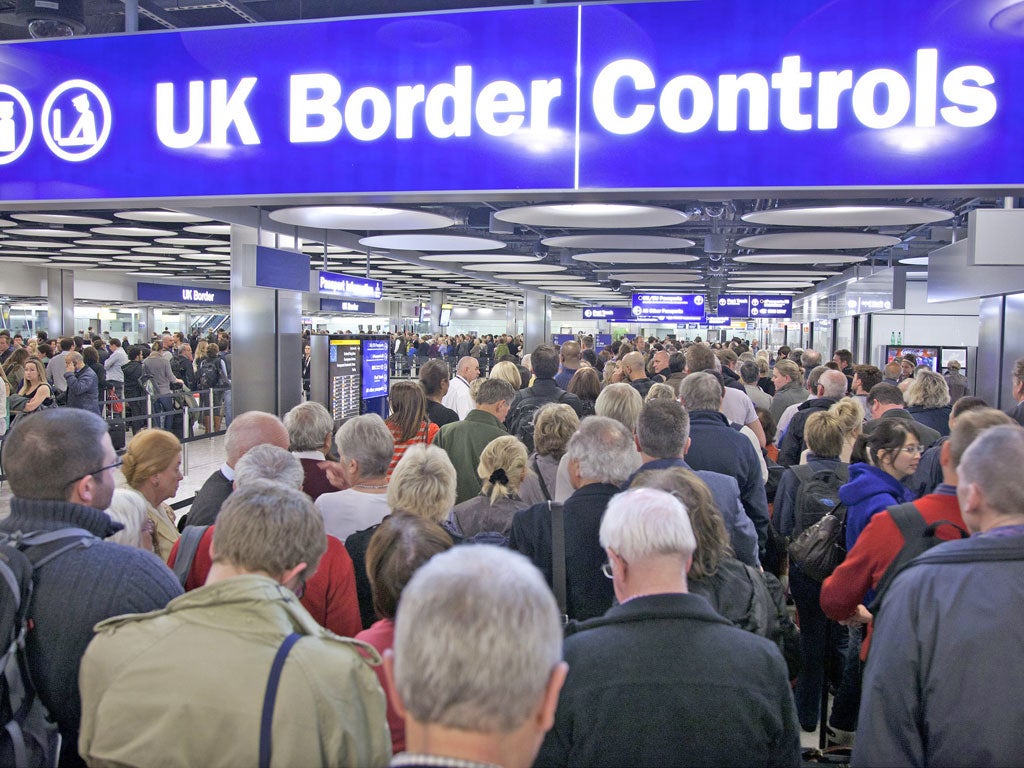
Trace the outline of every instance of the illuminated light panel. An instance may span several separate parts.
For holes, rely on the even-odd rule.
[[[144,238],[176,236],[177,232],[173,230],[128,226],[107,226],[92,228],[91,231],[96,234],[124,237],[140,237]]]
[[[790,249],[799,250],[865,249],[887,247],[901,243],[899,237],[859,232],[795,232],[791,233],[756,235],[739,239],[736,246],[740,248],[762,248],[786,250]]]
[[[606,251],[604,252],[593,252],[576,254],[572,256],[573,260],[595,263],[622,264],[650,264],[673,263],[685,263],[698,261],[700,257],[696,255],[654,252],[624,252]]]
[[[303,206],[281,209],[270,212],[269,216],[272,220],[289,225],[323,229],[397,230],[439,229],[454,225],[456,221],[449,217],[425,211],[374,206]]]
[[[543,239],[542,244],[549,247],[622,250],[661,250],[680,249],[692,247],[696,244],[693,240],[677,237],[636,234],[582,234],[578,235],[557,236]]]
[[[779,208],[748,213],[742,216],[743,221],[765,225],[827,227],[863,227],[917,225],[940,222],[952,218],[955,213],[943,209],[915,206],[866,206],[848,205],[836,206]]]
[[[130,254],[130,251],[117,249],[77,247],[65,248],[60,251],[65,254],[78,255],[105,256],[124,255]]]
[[[795,264],[828,265],[850,264],[866,261],[866,257],[834,254],[761,254],[751,254],[733,257],[733,261],[740,263],[773,264]]]
[[[91,247],[93,246],[100,247],[127,248],[145,246],[150,244],[150,240],[136,240],[113,238],[87,238],[79,240],[75,240],[73,244]]]
[[[502,254],[458,253],[448,253],[444,254],[432,254],[421,257],[423,261],[434,262],[461,263],[533,263],[541,261],[543,257],[530,255]]]
[[[486,251],[506,248],[506,243],[502,241],[468,236],[432,234],[401,234],[399,235],[381,235],[366,237],[359,240],[360,244],[370,247],[394,250],[429,251],[467,251],[482,250]]]
[[[599,203],[570,203],[535,205],[506,209],[495,213],[495,219],[511,223],[531,226],[577,228],[636,228],[672,226],[685,223],[688,219],[687,215],[680,211],[664,207]]]

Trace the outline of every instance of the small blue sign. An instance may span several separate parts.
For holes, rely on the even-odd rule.
[[[320,298],[320,307],[321,311],[330,312],[367,314],[374,314],[376,310],[374,303],[349,300]]]
[[[389,341],[385,339],[364,339],[362,343],[362,388],[361,395],[364,400],[379,397],[387,396],[389,389]]]
[[[724,318],[745,318],[750,317],[750,295],[722,295],[718,297],[717,306],[717,316]]]
[[[230,306],[230,291],[223,289],[215,289],[194,285],[177,285],[157,283],[139,282],[137,286],[137,300],[146,302],[167,303],[178,303],[190,305],[200,305],[204,306],[217,305]]]
[[[582,318],[589,320],[598,319],[610,322],[633,322],[634,318],[629,307],[623,307],[593,306],[582,309]]]
[[[792,296],[750,295],[750,318],[762,318],[760,317],[787,319],[792,318]]]
[[[309,292],[310,257],[305,254],[262,246],[255,246],[255,286],[260,287],[303,292]]]
[[[353,276],[321,270],[319,274],[318,287],[320,294],[356,299],[367,299],[377,301],[382,298],[383,290],[383,285],[381,281],[372,279]]]
[[[700,294],[638,293],[633,293],[632,298],[632,314],[635,321],[652,321],[674,322],[703,321],[705,317],[705,297]]]

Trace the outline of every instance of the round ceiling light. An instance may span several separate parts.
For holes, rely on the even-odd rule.
[[[140,246],[147,246],[151,242],[147,240],[135,240],[115,238],[84,238],[86,239],[75,240],[73,244],[90,247],[101,247],[128,248]]]
[[[114,217],[125,220],[152,223],[193,223],[210,222],[210,218],[182,212],[160,209],[150,210],[124,211],[114,213]]]
[[[698,261],[700,257],[696,255],[658,252],[614,251],[579,253],[572,256],[573,260],[595,263],[620,264],[640,264],[683,263]]]
[[[166,260],[166,256],[141,254],[134,253],[127,256],[116,256],[112,257],[114,260],[132,263],[133,262],[161,262]]]
[[[740,263],[773,264],[777,265],[786,264],[826,265],[851,264],[866,261],[866,257],[831,254],[773,254],[758,253],[732,257],[734,261]]]
[[[467,251],[482,250],[487,251],[505,248],[507,244],[502,241],[476,237],[456,235],[422,234],[407,234],[403,235],[382,235],[366,237],[359,240],[360,244],[373,248],[379,248],[393,250],[429,251]]]
[[[190,225],[183,227],[184,231],[200,234],[215,235],[229,235],[231,231],[231,225],[218,223],[206,224]],[[167,235],[172,235],[177,234],[172,232]]]
[[[68,242],[54,241],[26,240],[12,239],[6,239],[0,242],[0,246],[5,250],[12,247],[19,248],[63,248],[68,246]]]
[[[82,225],[86,226],[110,224],[111,220],[103,218],[59,213],[12,213],[10,218],[32,223],[63,225]]]
[[[665,236],[634,234],[582,234],[546,238],[541,241],[546,247],[626,250],[658,250],[681,249],[695,246],[695,241],[684,238]]]
[[[107,226],[93,228],[91,231],[96,234],[123,237],[140,237],[144,238],[176,236],[177,232],[173,230],[128,226]]]
[[[450,217],[426,211],[372,206],[305,206],[280,209],[269,213],[271,219],[284,224],[321,229],[404,230],[439,229],[454,225],[456,221]]]
[[[445,254],[432,254],[421,257],[421,261],[434,262],[461,263],[534,263],[539,261],[543,258],[540,256],[513,254],[452,253],[451,253]]]
[[[517,265],[501,265],[486,264],[482,265],[467,265],[466,270],[491,272],[498,270],[504,270],[503,273],[494,275],[499,279],[503,279],[516,280],[521,278],[523,274],[557,272],[565,271],[567,268],[561,265],[549,264]]]
[[[157,238],[155,242],[166,245],[206,247],[213,246],[229,246],[230,244],[226,241],[201,238],[179,237],[167,237],[165,238]],[[145,245],[144,242],[139,245]]]
[[[809,250],[869,249],[892,246],[900,243],[899,237],[859,232],[795,232],[791,233],[756,235],[742,238],[737,241],[737,248],[755,248]]]
[[[686,214],[674,209],[655,206],[597,203],[570,203],[566,204],[546,204],[505,209],[494,214],[496,219],[515,224],[544,227],[587,228],[636,228],[672,226],[684,223],[689,219]]]
[[[768,289],[777,289],[781,290],[796,289],[801,289],[811,287],[815,284],[809,281],[782,281],[778,282],[729,282],[729,289],[743,289],[747,290]]]
[[[136,253],[149,254],[176,255],[192,255],[200,252],[194,250],[190,250],[178,247],[168,246],[148,246],[144,247],[133,248],[132,251]]]
[[[920,225],[948,220],[954,216],[953,212],[943,209],[915,206],[850,205],[844,206],[801,207],[781,208],[752,212],[742,216],[742,220],[750,223],[766,225],[828,227],[871,227]]]
[[[125,255],[131,252],[127,250],[101,248],[81,247],[63,248],[61,253],[76,255],[108,256],[121,255]]]
[[[0,228],[6,228],[19,226],[17,222],[4,219],[0,219]]]
[[[39,237],[62,238],[72,239],[81,237],[87,233],[80,230],[72,230],[57,228],[19,228],[5,233],[9,236],[20,237],[20,236],[33,237]]]

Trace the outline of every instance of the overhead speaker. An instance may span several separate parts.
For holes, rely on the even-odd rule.
[[[85,32],[83,0],[17,0],[16,7],[17,18],[27,24],[30,36],[34,38],[44,38],[67,37]]]

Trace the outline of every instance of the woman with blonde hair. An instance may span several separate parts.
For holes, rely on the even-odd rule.
[[[858,400],[850,397],[844,397],[830,407],[828,412],[834,417],[843,435],[843,447],[839,455],[840,461],[849,462],[853,446],[857,438],[862,432],[865,414],[863,408]]]
[[[569,441],[579,428],[580,420],[573,408],[567,404],[549,403],[540,407],[536,412],[534,419],[534,441],[535,451],[529,456],[528,465],[532,471],[520,486],[520,496],[527,506],[553,500],[557,482],[557,473],[559,464],[566,452]]]
[[[488,378],[505,380],[516,390],[523,388],[522,379],[519,368],[516,364],[510,361],[503,361],[496,364],[491,370]]]
[[[669,384],[659,382],[652,385],[644,399],[645,403],[655,399],[662,399],[677,400],[677,395],[675,389]]]
[[[525,445],[513,435],[493,439],[482,451],[477,471],[480,478],[483,482],[480,494],[455,506],[449,519],[449,525],[456,535],[468,538],[484,532],[491,532],[507,535],[511,528],[513,518],[516,512],[529,506],[519,496],[520,485],[528,474],[528,455]]]
[[[175,526],[175,513],[165,501],[175,496],[183,476],[180,470],[182,448],[179,439],[169,431],[153,428],[142,431],[133,437],[122,460],[122,472],[130,487],[140,494],[146,502],[147,515],[155,526],[153,537],[154,552],[166,562],[174,545],[180,535]]]
[[[949,436],[949,418],[951,413],[949,388],[945,378],[931,370],[925,369],[916,372],[905,394],[907,410],[915,420],[937,431],[943,436]]]
[[[391,413],[385,422],[394,439],[394,453],[387,474],[388,479],[409,446],[417,444],[431,444],[439,429],[438,425],[431,423],[427,416],[427,402],[423,387],[418,381],[396,381],[391,387],[388,397]]]

